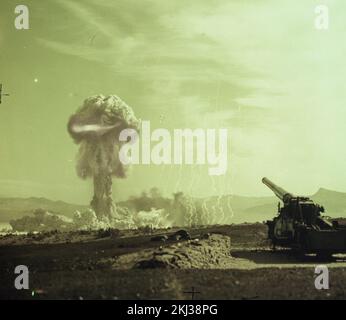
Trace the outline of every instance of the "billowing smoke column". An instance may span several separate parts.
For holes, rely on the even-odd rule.
[[[100,95],[87,98],[82,106],[70,118],[68,124],[68,132],[76,143],[80,145],[77,160],[77,164],[76,168],[78,176],[84,179],[89,178],[93,178],[94,186],[94,195],[90,205],[95,212],[98,218],[102,218],[106,217],[110,218],[116,216],[116,210],[112,198],[112,177],[123,178],[126,176],[126,169],[123,164],[119,161],[119,149],[124,142],[119,142],[119,135],[122,130],[128,128],[134,129],[138,131],[139,126],[139,122],[135,116],[133,110],[124,102],[119,97],[112,95],[105,97]]]

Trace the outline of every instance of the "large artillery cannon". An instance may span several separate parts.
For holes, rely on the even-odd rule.
[[[330,222],[322,216],[324,208],[307,197],[295,196],[272,182],[268,178],[263,178],[262,182],[271,189],[274,193],[283,203],[283,208],[279,202],[278,209],[278,216],[273,219],[266,222],[268,226],[268,238],[271,240],[274,247],[277,245],[294,248],[306,253],[315,253],[321,255],[330,255],[334,253],[346,252],[346,228],[338,225],[337,221]]]

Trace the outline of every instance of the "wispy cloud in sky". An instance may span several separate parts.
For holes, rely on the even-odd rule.
[[[312,193],[322,185],[334,189],[345,189],[346,175],[342,174],[346,157],[344,145],[346,112],[344,88],[346,44],[344,38],[346,4],[340,1],[325,0],[330,10],[330,30],[318,32],[314,27],[316,1],[266,0],[257,1],[227,0],[191,1],[116,0],[46,1],[37,6],[36,1],[27,0],[31,9],[31,32],[14,34],[12,20],[4,16],[2,25],[12,27],[1,31],[0,37],[7,45],[2,47],[2,56],[19,56],[17,65],[8,63],[3,69],[11,80],[14,71],[22,76],[20,83],[14,82],[15,91],[25,92],[33,108],[11,109],[14,124],[24,126],[29,122],[41,125],[36,119],[46,110],[46,105],[39,106],[41,95],[53,95],[51,106],[60,122],[50,136],[61,138],[66,116],[88,95],[96,93],[116,93],[129,103],[143,119],[149,119],[154,127],[162,126],[168,129],[186,127],[225,127],[229,129],[232,143],[230,169],[234,176],[226,176],[239,193],[262,192],[262,184],[253,184],[264,174],[280,180],[291,179],[291,186],[295,183],[292,175],[306,177],[302,186],[311,188],[305,193]],[[8,155],[4,156],[3,174],[8,174],[12,159],[17,157],[20,163],[21,151],[3,140]],[[152,168],[141,168],[134,176],[134,180],[153,181]],[[45,77],[32,89],[23,79],[29,76],[36,79],[38,71]],[[11,131],[5,117],[0,119],[0,131],[20,135],[15,130]],[[12,1],[6,0],[9,12],[13,12]],[[78,99],[71,99],[71,92],[78,92]],[[27,51],[22,55],[24,41],[27,41]],[[208,192],[207,178],[203,188]],[[15,149],[15,157],[9,150]],[[178,173],[172,169],[172,177]],[[290,181],[283,183],[290,187]],[[47,110],[47,118],[52,117]]]

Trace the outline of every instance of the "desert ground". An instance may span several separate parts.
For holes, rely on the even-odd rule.
[[[201,299],[346,299],[346,255],[335,255],[331,261],[319,261],[314,255],[302,256],[282,247],[274,251],[266,238],[267,226],[261,223],[254,224],[223,225],[182,229],[178,228],[155,230],[145,229],[124,231],[114,230],[59,232],[55,231],[35,234],[18,235],[8,234],[0,237],[0,270],[1,278],[0,299]],[[16,290],[14,286],[14,268],[18,265],[25,265],[29,267],[30,290]],[[322,264],[328,266],[330,279],[330,290],[317,290],[314,285],[315,277],[315,267]],[[190,291],[196,291],[193,297]]]

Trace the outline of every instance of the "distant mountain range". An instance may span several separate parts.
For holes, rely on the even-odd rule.
[[[276,215],[278,199],[275,197],[251,197],[226,195],[221,197],[211,197],[204,199],[195,199],[200,203],[205,203],[205,206],[211,213],[216,215],[215,222],[219,221],[218,217],[222,213],[224,217],[223,221],[227,223],[255,222],[270,219]],[[32,198],[0,198],[0,222],[7,222],[13,219],[21,218],[26,215],[30,215],[35,209],[40,208],[44,209],[53,213],[62,214],[71,218],[76,210],[82,211],[89,207],[87,206],[72,204],[61,201],[53,201],[48,199],[31,197]],[[346,193],[338,192],[321,188],[311,198],[316,202],[325,207],[326,215],[332,217],[346,217]],[[119,205],[127,205],[125,201]],[[163,201],[162,203],[169,203]]]
[[[71,218],[76,210],[85,210],[87,206],[72,204],[67,203],[62,201],[54,201],[44,198],[29,197],[31,198],[0,198],[0,222],[9,222],[10,220],[20,218],[26,215],[30,215],[36,209],[40,208],[51,212],[52,213],[62,214]]]
[[[230,205],[233,212],[233,216],[229,221],[227,218],[227,222],[235,222],[233,223],[264,221],[272,218],[276,215],[279,199],[274,196],[272,197],[254,197],[232,196],[225,196],[220,199],[221,206],[224,212],[229,212],[227,201]],[[321,188],[315,194],[309,197],[315,202],[325,207],[325,215],[335,218],[338,217],[346,217],[346,193],[338,192]],[[216,202],[217,198],[213,197],[211,202]]]

